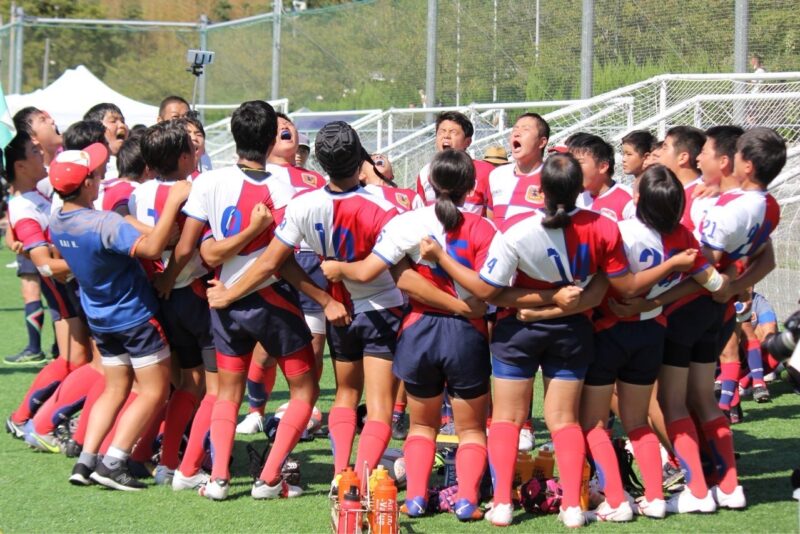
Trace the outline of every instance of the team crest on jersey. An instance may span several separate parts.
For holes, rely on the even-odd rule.
[[[535,185],[531,185],[526,189],[525,200],[529,203],[540,204],[544,202],[544,196],[539,187]]]
[[[618,221],[618,218],[616,212],[608,208],[604,207],[600,209],[600,213],[603,215],[616,222]]]
[[[397,202],[407,209],[410,209],[411,205],[410,200],[407,194],[397,192],[395,195]]]
[[[301,178],[303,182],[311,186],[316,187],[317,185],[317,178],[315,175],[308,173],[301,173]]]

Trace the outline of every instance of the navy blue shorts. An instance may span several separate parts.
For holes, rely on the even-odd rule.
[[[39,274],[38,270],[32,260],[27,256],[23,254],[19,254],[16,256],[17,266],[17,276],[20,277],[23,275],[37,275]]]
[[[509,379],[529,379],[533,377],[540,366],[545,377],[567,380],[582,380],[588,367],[594,359],[593,325],[583,313],[562,318],[532,323],[521,322],[513,314],[498,320],[493,330],[491,347],[492,357],[492,373],[496,378]]]
[[[173,290],[169,299],[160,301],[161,316],[165,331],[171,347],[177,356],[181,369],[189,369],[204,365],[207,371],[216,372],[216,358],[214,344],[211,332],[210,314],[207,300],[202,292],[202,287],[197,282],[191,285]]]
[[[73,280],[65,284],[60,283],[51,277],[40,276],[40,281],[41,291],[44,296],[51,313],[51,317],[54,322],[63,319],[67,319],[75,317],[82,317],[83,313],[79,298],[79,290],[77,282]]]
[[[212,309],[210,313],[213,339],[217,352],[229,356],[246,356],[251,354],[256,344],[261,343],[269,355],[278,358],[297,352],[310,344],[311,336],[298,302],[296,292],[292,291],[286,283],[281,281],[259,290],[238,300],[225,309]]]
[[[466,319],[455,316],[432,314],[413,314],[407,318],[399,335],[393,369],[394,374],[403,381],[409,394],[419,398],[429,398],[438,396],[446,389],[450,396],[466,399],[476,398],[489,392],[491,370],[487,337]]]
[[[295,259],[300,266],[308,275],[320,288],[325,289],[328,283],[320,267],[321,263],[318,255],[312,251],[301,250],[295,253]],[[315,301],[303,293],[298,291],[300,306],[304,313],[318,313],[323,311],[321,306]]]
[[[327,334],[331,357],[338,361],[361,361],[365,354],[392,361],[396,348],[399,328],[403,317],[403,307],[396,307],[382,310],[372,310],[355,314],[352,318],[351,324],[345,327],[337,327],[327,323]]]
[[[673,311],[667,317],[668,322],[664,348],[663,365],[688,368],[691,363],[712,363],[716,361],[721,349],[719,341],[723,324],[723,318],[726,305],[714,302],[710,296],[704,295]]]
[[[596,333],[594,337],[595,359],[586,373],[585,384],[595,386],[613,385],[617,380],[634,385],[652,385],[658,376],[662,361],[666,328],[654,319],[642,321],[627,321],[619,322],[612,327]]]
[[[103,359],[103,365],[124,365],[138,368],[156,363],[169,357],[170,351],[163,329],[157,319],[153,317],[147,321],[121,332],[103,333],[92,331],[92,335],[96,341],[97,347]]]

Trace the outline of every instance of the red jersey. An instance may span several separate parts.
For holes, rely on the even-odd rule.
[[[492,164],[482,160],[473,160],[473,164],[475,168],[475,174],[476,183],[475,187],[466,197],[462,210],[463,211],[485,216],[489,192],[489,175],[495,168]],[[434,191],[429,179],[430,169],[430,162],[422,168],[417,178],[417,193],[422,199],[426,205],[430,205],[434,204],[436,199]]]

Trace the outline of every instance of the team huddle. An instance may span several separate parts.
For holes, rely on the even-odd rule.
[[[40,371],[5,428],[37,449],[77,457],[69,482],[125,490],[144,489],[136,471],[157,452],[154,482],[219,500],[229,497],[234,433],[256,431],[279,366],[290,392],[262,471],[250,490],[254,499],[298,497],[303,489],[287,482],[281,470],[316,410],[326,338],[336,379],[336,395],[327,418],[335,475],[352,465],[359,474],[376,468],[393,436],[404,438],[407,490],[402,512],[416,518],[428,511],[429,482],[444,410],[457,438],[455,515],[463,522],[482,518],[500,527],[512,523],[514,475],[518,449],[530,442],[534,377],[540,371],[544,381],[543,419],[551,436],[562,492],[559,520],[571,528],[593,521],[629,521],[635,517],[746,508],[746,498],[737,476],[731,421],[737,418],[741,343],[745,343],[754,399],[768,400],[761,352],[750,321],[738,322],[733,303],[756,303],[751,289],[776,266],[770,236],[779,223],[779,205],[765,190],[786,163],[786,142],[772,129],[717,126],[705,131],[676,125],[659,144],[649,132],[632,132],[622,139],[623,171],[634,178],[632,189],[614,180],[614,150],[602,137],[578,132],[548,152],[549,126],[539,114],[525,113],[516,120],[508,141],[513,162],[500,166],[468,156],[474,128],[465,115],[449,111],[436,117],[436,156],[419,171],[416,191],[396,187],[388,157],[367,153],[354,129],[344,122],[330,122],[317,133],[312,150],[326,177],[302,167],[301,137],[290,118],[261,101],[244,102],[230,117],[238,162],[212,170],[203,149],[203,128],[182,98],[169,96],[161,105],[158,124],[129,131],[117,106],[101,103],[65,131],[59,148],[53,147],[54,123],[45,112],[28,107],[15,116],[18,132],[5,151],[6,177],[16,193],[9,202],[10,230],[36,269],[54,321],[59,355]],[[635,500],[626,493],[608,423],[610,411],[619,419],[642,477],[644,495]],[[581,484],[587,457],[598,474],[597,501],[592,512],[581,508]],[[685,487],[667,499],[661,451],[685,477]],[[494,495],[485,512],[480,509],[480,483],[489,466]],[[237,416],[246,390],[252,412],[237,427]],[[367,409],[353,460],[362,393]],[[411,422],[402,437],[395,432],[406,408]]]

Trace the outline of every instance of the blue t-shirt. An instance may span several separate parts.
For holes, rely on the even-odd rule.
[[[60,209],[51,217],[50,226],[51,239],[69,266],[79,283],[81,302],[92,330],[103,333],[123,331],[149,320],[158,310],[157,299],[141,265],[130,253],[141,234],[115,212],[80,209],[64,213]]]

